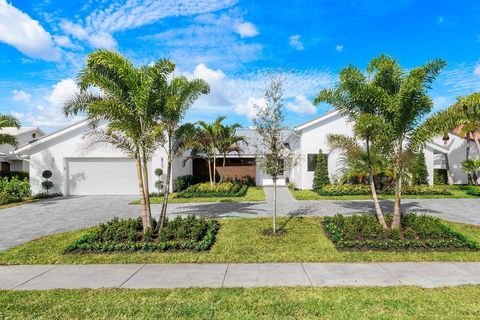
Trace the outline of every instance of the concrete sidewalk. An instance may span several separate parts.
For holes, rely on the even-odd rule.
[[[0,266],[0,289],[21,290],[31,290],[89,288],[166,288],[209,287],[213,288],[232,287],[309,286],[391,286],[408,285],[426,287],[437,287],[468,284],[480,284],[480,262],[466,263],[435,263],[425,262],[413,263],[279,263],[257,264],[159,264],[87,265],[36,265]]]

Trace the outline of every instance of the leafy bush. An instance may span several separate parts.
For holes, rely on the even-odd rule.
[[[377,249],[381,250],[402,249],[461,249],[480,250],[480,245],[461,234],[442,222],[439,218],[423,215],[417,215],[412,213],[402,216],[401,220],[402,230],[384,231],[376,219],[375,215],[366,214],[349,216],[345,216],[338,214],[333,217],[325,217],[323,224],[326,232],[332,241],[338,248],[351,249]],[[386,220],[389,225],[392,220],[392,215],[386,215]]]
[[[186,198],[209,197],[240,197],[245,195],[248,189],[247,185],[229,182],[226,182],[212,185],[208,183],[203,183],[197,184],[177,193],[176,198]]]
[[[186,189],[189,187],[194,185],[198,182],[196,178],[192,175],[183,175],[185,176],[180,176],[175,179],[174,180],[174,190],[178,192]]]
[[[39,193],[34,196],[35,199],[44,199],[58,197],[62,196],[62,193]]]
[[[67,247],[66,251],[71,252],[75,251],[79,252],[98,251],[102,252],[121,251],[134,251],[143,250],[147,251],[188,250],[194,250],[199,251],[208,250],[213,244],[219,228],[219,223],[215,220],[207,220],[202,217],[197,218],[191,214],[185,218],[178,216],[172,220],[166,220],[161,234],[148,229],[143,235],[141,218],[121,220],[117,218],[99,226],[93,230],[85,234]],[[152,220],[154,230],[156,226],[156,221]]]
[[[12,178],[6,177],[0,178],[0,204],[6,204],[20,201],[24,198],[31,196],[30,185],[28,179],[21,180],[14,176]]]
[[[428,172],[426,164],[425,157],[423,152],[419,152],[421,153],[417,153],[413,156],[412,163],[411,171],[413,183],[415,185],[421,185],[428,184]]]
[[[448,174],[446,169],[434,169],[434,184],[437,185],[444,185],[448,184]]]
[[[313,181],[313,189],[315,190],[319,190],[330,183],[328,171],[328,164],[326,156],[323,153],[321,149],[320,149],[318,154],[316,158],[316,162]]]
[[[230,182],[238,184],[243,184],[249,186],[254,186],[256,185],[255,178],[249,175],[239,178],[237,177],[234,178],[228,177],[225,178],[224,182]]]
[[[353,195],[369,195],[371,192],[370,186],[365,184],[344,184],[342,185],[326,185],[321,189],[317,191],[320,195],[330,196]],[[407,195],[449,195],[451,194],[446,188],[438,186],[422,185],[415,185],[411,186],[402,186],[402,194]],[[391,188],[383,190],[376,190],[380,194],[393,195],[395,189]]]

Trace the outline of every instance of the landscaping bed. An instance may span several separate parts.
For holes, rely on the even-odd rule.
[[[182,251],[175,250],[163,251],[149,251],[141,250],[132,252],[120,251],[103,252],[99,251],[92,251],[87,254],[79,253],[65,253],[66,248],[85,234],[96,229],[79,230],[43,237],[36,240],[23,244],[0,253],[0,265],[33,264],[81,264],[132,263],[246,263],[289,262],[394,262],[417,261],[480,261],[480,251],[470,250],[456,250],[452,251],[440,250],[381,250],[353,251],[339,250],[327,236],[322,224],[323,218],[319,217],[279,217],[277,221],[278,227],[285,231],[280,237],[265,235],[265,230],[271,228],[271,218],[239,218],[219,219],[220,228],[216,236],[214,245],[208,251],[196,251],[192,250]],[[442,221],[456,231],[460,232],[473,241],[480,242],[480,226]]]
[[[161,233],[153,231],[142,232],[142,223],[141,218],[133,219],[120,220],[116,218],[84,234],[66,248],[66,252],[103,252],[126,251],[136,251],[140,250],[149,251],[186,250],[191,250],[200,251],[207,250],[213,245],[219,226],[218,220],[208,220],[190,215],[184,219],[179,216],[172,220],[167,220]],[[156,226],[156,221],[152,219],[154,231]]]
[[[177,198],[191,198],[214,197],[241,197],[246,194],[248,189],[248,185],[244,184],[240,184],[231,182],[227,182],[215,184],[211,184],[207,182],[205,183],[201,183],[191,186],[186,189],[179,192],[176,195]]]
[[[385,231],[377,221],[376,216],[367,214],[349,216],[345,216],[338,214],[332,217],[325,217],[323,223],[326,232],[329,237],[336,246],[341,249],[360,250],[372,249],[379,250],[420,250],[424,249],[437,250],[472,250],[476,251],[480,250],[480,245],[441,221],[439,218],[423,215],[418,215],[411,213],[402,216],[401,225],[401,230],[389,230]],[[391,224],[392,216],[386,215],[387,224]]]
[[[472,186],[472,187],[468,189],[467,194],[475,196],[479,196],[480,198],[480,187],[478,186]]]
[[[355,195],[367,195],[371,194],[371,189],[369,185],[361,184],[345,184],[341,185],[327,185],[318,190],[318,194],[325,196],[332,196]],[[422,185],[416,185],[412,186],[402,186],[402,195],[452,195],[446,188],[438,186]],[[394,195],[394,188],[389,188],[384,190],[378,190],[376,193],[386,195]]]

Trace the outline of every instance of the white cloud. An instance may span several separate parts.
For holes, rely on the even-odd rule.
[[[246,102],[237,104],[235,107],[235,112],[240,115],[245,115],[251,120],[255,117],[257,113],[258,107],[262,108],[266,106],[266,102],[264,98],[261,98],[249,97]]]
[[[336,44],[335,50],[338,52],[342,52],[343,50],[343,45],[339,44],[337,46]]]
[[[22,121],[23,124],[49,128],[55,128],[62,127],[80,119],[78,117],[72,118],[66,118],[62,110],[63,104],[74,92],[78,91],[78,88],[72,79],[64,79],[51,86],[48,91],[42,90],[43,94],[35,96],[30,99],[32,103],[27,110],[17,111],[13,111],[12,114]]]
[[[45,99],[50,102],[52,106],[60,106],[75,93],[79,91],[78,87],[73,79],[64,79],[52,86],[52,90],[49,95],[45,96]]]
[[[304,50],[304,45],[300,39],[301,36],[299,35],[293,35],[291,36],[290,37],[290,42],[289,42],[292,47],[298,50]]]
[[[13,90],[12,93],[13,96],[12,97],[13,101],[18,102],[22,102],[26,103],[30,102],[31,98],[31,94],[28,93],[22,90]]]
[[[223,71],[219,69],[215,70],[207,68],[203,63],[196,66],[193,72],[193,76],[196,78],[199,78],[204,80],[208,82],[213,81],[219,81],[225,78],[225,75]]]
[[[88,42],[90,46],[94,48],[115,49],[117,45],[116,41],[110,34],[103,32],[88,32],[85,28],[78,24],[73,23],[65,19],[60,25],[63,31],[79,40],[82,40]]]
[[[239,34],[242,38],[251,37],[257,36],[259,33],[258,28],[257,30],[256,26],[249,22],[239,22],[235,24],[235,32]]]
[[[107,33],[113,33],[118,31],[136,28],[145,25],[150,24],[168,17],[189,16],[212,12],[230,7],[238,1],[236,0],[199,0],[195,1],[187,0],[131,0],[120,4],[116,2],[111,4],[106,8],[100,8],[91,13],[86,19],[86,25],[93,30],[100,30]]]
[[[53,37],[55,44],[56,44],[60,47],[75,49],[79,48],[77,45],[73,44],[71,40],[68,36],[60,35],[54,35]]]
[[[0,0],[0,41],[13,46],[18,50],[30,58],[41,59],[49,61],[56,61],[60,59],[61,54],[61,50],[54,45],[51,35],[40,25],[38,21],[34,20],[26,14],[6,2],[6,0]]]
[[[303,95],[298,95],[294,97],[294,102],[291,102],[287,103],[286,108],[291,111],[300,114],[315,114],[317,110],[315,106]]]
[[[473,74],[477,76],[480,76],[480,64],[477,64],[474,69]]]

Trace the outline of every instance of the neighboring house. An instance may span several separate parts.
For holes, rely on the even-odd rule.
[[[14,147],[8,144],[2,144],[0,147],[0,172],[21,171],[29,171],[29,163],[24,159],[13,153]],[[20,146],[27,144],[36,140],[45,135],[43,131],[38,128],[34,127],[23,127],[19,128],[11,127],[7,127],[0,130],[0,134],[7,134],[11,135],[15,137],[17,141],[17,145]]]
[[[138,194],[138,189],[135,162],[113,146],[106,144],[91,145],[86,137],[90,129],[87,121],[82,121],[56,132],[49,134],[18,148],[15,152],[18,156],[30,158],[30,179],[33,193],[41,192],[41,171],[48,169],[52,171],[55,191],[68,195],[105,195]],[[285,144],[300,157],[295,166],[286,172],[278,181],[278,185],[284,185],[289,181],[294,183],[299,189],[312,189],[316,158],[320,148],[328,159],[328,168],[331,181],[335,181],[341,176],[343,155],[341,150],[330,150],[325,139],[329,133],[352,135],[352,126],[336,111],[332,111],[284,132]],[[254,129],[240,129],[235,133],[246,137],[247,144],[242,144],[240,153],[232,153],[227,156],[225,175],[232,178],[253,177],[259,186],[272,185],[272,180],[255,161],[257,147],[260,143],[259,137]],[[444,146],[440,136],[427,144],[424,151],[429,177],[429,183],[433,184],[434,168],[441,168],[441,155],[448,152],[455,183],[467,183],[466,175],[461,168],[461,161],[465,160],[466,142],[452,133],[448,146]],[[179,176],[190,174],[204,179],[208,178],[208,168],[204,159],[190,159],[187,151],[186,154],[174,160],[172,176],[172,181]],[[152,172],[158,167],[166,171],[166,156],[164,148],[159,148],[154,154],[148,165],[151,186],[156,178]],[[222,158],[219,154],[217,162],[217,175],[222,173]],[[476,155],[475,145],[471,144],[470,155]]]

